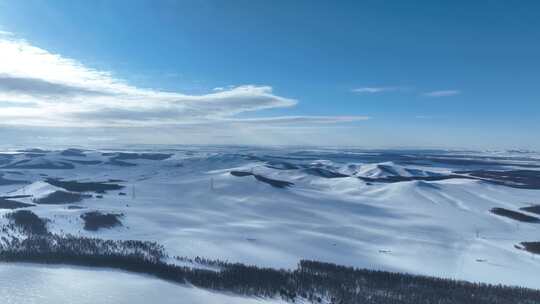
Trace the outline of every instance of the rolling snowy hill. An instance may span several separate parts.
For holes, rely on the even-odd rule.
[[[1,156],[0,181],[0,198],[33,205],[25,208],[50,221],[46,224],[50,232],[119,240],[146,240],[161,243],[170,256],[202,257],[280,268],[294,268],[300,259],[316,260],[364,268],[395,271],[482,282],[540,288],[540,258],[524,250],[519,243],[540,241],[540,224],[493,213],[493,207],[525,214],[534,218],[540,215],[520,208],[540,204],[540,158],[535,154],[498,154],[482,152],[406,151],[308,150],[217,147],[183,147],[157,150],[111,150],[5,151]],[[85,231],[83,214],[92,211],[121,215],[120,226]],[[13,209],[0,209],[4,215]],[[1,216],[0,222],[6,224],[8,220]]]

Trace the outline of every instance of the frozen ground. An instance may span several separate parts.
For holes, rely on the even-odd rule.
[[[405,272],[476,281],[540,288],[540,258],[514,247],[522,241],[540,241],[540,224],[521,222],[492,214],[489,209],[496,207],[518,211],[522,207],[540,203],[540,192],[537,187],[540,158],[537,154],[521,152],[378,151],[320,149],[277,149],[218,147],[183,147],[164,150],[129,150],[130,154],[120,154],[115,151],[6,151],[0,155],[0,196],[28,196],[13,199],[25,203],[65,189],[46,183],[48,177],[82,182],[116,180],[124,189],[94,195],[75,204],[85,209],[68,209],[68,205],[37,205],[29,208],[38,215],[50,219],[49,228],[54,233],[68,233],[110,239],[131,239],[156,241],[164,245],[170,255],[193,257],[197,256],[281,268],[293,268],[300,259],[311,259],[367,268]],[[121,227],[91,231],[84,230],[80,214],[94,210],[124,214]],[[470,172],[480,170],[499,171],[497,180],[474,178]],[[500,172],[524,170],[533,177],[516,181]],[[271,180],[292,182],[290,187],[274,187]],[[30,270],[52,272],[59,270],[48,268]],[[4,280],[5,273],[2,269],[0,280]],[[243,173],[234,176],[231,171]],[[4,214],[12,210],[0,210]]]

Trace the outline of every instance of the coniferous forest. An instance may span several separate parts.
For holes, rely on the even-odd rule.
[[[11,213],[5,216],[11,222],[2,228],[3,235],[0,250],[0,260],[4,262],[29,262],[51,264],[65,264],[94,267],[105,267],[152,275],[162,279],[183,284],[188,283],[201,288],[234,293],[241,295],[274,298],[278,297],[293,303],[301,298],[312,302],[389,304],[394,303],[428,304],[475,303],[496,304],[501,303],[540,303],[540,291],[516,287],[497,286],[430,277],[353,268],[315,261],[301,260],[295,270],[273,269],[206,259],[198,257],[194,259],[179,257],[172,257],[176,261],[190,262],[195,265],[212,267],[187,267],[165,262],[169,257],[162,246],[154,242],[126,240],[107,240],[66,235],[57,235],[43,230],[47,221],[26,210]]]

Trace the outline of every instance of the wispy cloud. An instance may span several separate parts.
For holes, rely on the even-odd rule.
[[[434,117],[430,115],[416,115],[415,118],[418,119],[431,119]]]
[[[283,116],[281,117],[255,118],[237,119],[233,119],[223,120],[223,122],[236,123],[253,123],[255,122],[261,124],[295,124],[299,123],[306,124],[328,124],[359,121],[371,119],[367,116]]]
[[[194,95],[135,87],[116,77],[111,73],[90,68],[77,61],[54,54],[8,35],[2,35],[0,39],[0,98],[0,124],[9,125],[70,127],[113,127],[186,125],[219,123],[268,124],[307,124],[348,122],[367,119],[361,116],[292,116],[249,119],[235,118],[238,114],[260,110],[291,107],[297,105],[297,100],[280,96],[274,93],[272,87],[263,85],[251,85],[229,86],[215,89],[206,94]]]
[[[400,91],[400,92],[407,91],[412,92],[416,91],[415,89],[410,87],[396,86],[367,86],[365,87],[360,87],[351,89],[351,92],[359,94],[377,94],[389,92],[393,92]],[[461,90],[450,89],[452,90],[440,90],[432,91],[421,93],[421,95],[429,97],[446,97],[453,96],[461,94]]]
[[[423,95],[429,97],[446,97],[453,96],[461,94],[461,91],[457,90],[440,90],[436,91],[432,91],[424,93]]]
[[[365,87],[353,88],[351,91],[355,93],[364,94],[371,94],[396,91],[403,89],[401,87],[381,86],[374,87],[376,86],[372,87]]]

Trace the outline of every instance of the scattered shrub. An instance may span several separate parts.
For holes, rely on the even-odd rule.
[[[525,250],[535,254],[540,254],[540,242],[522,242],[521,244],[524,248]]]
[[[526,214],[519,212],[510,210],[503,208],[493,208],[492,207],[491,212],[497,215],[507,217],[518,221],[530,223],[540,223],[540,219],[536,217],[530,216]]]
[[[68,204],[77,203],[81,201],[85,198],[91,197],[91,195],[86,195],[79,193],[70,192],[62,191],[55,191],[41,198],[35,199],[32,201],[37,204]]]
[[[62,188],[68,191],[75,192],[94,192],[103,193],[107,191],[118,190],[122,189],[124,187],[121,185],[112,183],[104,182],[88,182],[68,181],[64,181],[56,179],[47,179],[46,182],[54,186]]]
[[[21,210],[9,213],[4,216],[13,224],[20,229],[25,233],[30,234],[35,234],[40,235],[47,234],[46,220],[39,217],[30,210]]]
[[[240,177],[249,176],[253,176],[258,180],[265,183],[277,188],[285,188],[294,185],[294,183],[286,181],[271,179],[260,175],[254,174],[250,172],[238,171],[231,171],[230,174],[234,176]]]
[[[540,215],[540,205],[533,205],[535,206],[523,207],[519,209],[525,211],[529,212],[534,213],[535,213]]]
[[[106,213],[102,213],[98,211],[92,211],[84,213],[80,217],[85,221],[84,228],[85,230],[96,231],[101,228],[111,228],[117,226],[121,226],[122,224],[119,218],[123,216],[123,214]]]

